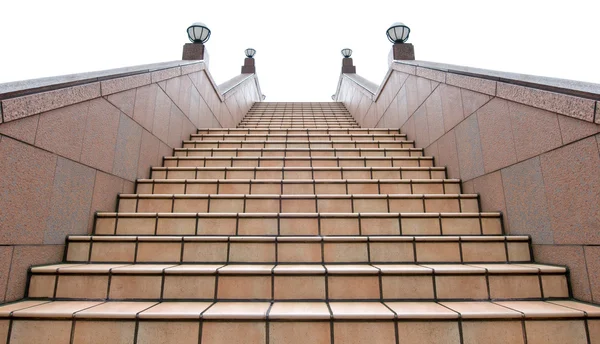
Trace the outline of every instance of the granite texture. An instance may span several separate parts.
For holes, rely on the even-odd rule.
[[[169,79],[174,78],[181,75],[181,68],[179,67],[173,67],[175,68],[171,68],[155,71],[151,73],[151,82],[154,83]]]
[[[456,126],[454,130],[456,138],[456,144],[460,169],[460,175],[462,179],[467,180],[480,176],[484,174],[483,156],[482,153],[479,128],[476,115],[472,115]]]
[[[518,161],[522,161],[540,154],[555,148],[561,146],[562,142],[558,120],[558,115],[550,112],[524,105],[511,102],[509,104],[511,125],[514,138],[516,152]]]
[[[464,119],[464,113],[462,100],[461,93],[461,89],[456,87],[447,85],[442,83],[438,88],[440,92],[442,105],[443,119],[444,129],[446,132],[453,128]]]
[[[0,302],[5,302],[5,297],[7,288],[9,281],[9,276],[11,264],[12,264],[13,248],[12,246],[0,246]]]
[[[416,67],[416,75],[420,77],[422,77],[442,83],[446,83],[446,74],[445,72],[427,68]]]
[[[141,74],[112,79],[106,80],[100,82],[101,92],[102,96],[104,96],[132,89],[146,85],[151,84],[151,75],[152,74],[148,73]]]
[[[599,125],[574,118],[566,116],[560,116],[559,114],[558,118],[561,135],[563,144],[567,144],[572,142],[595,134],[600,132],[600,125]]]
[[[137,178],[150,178],[150,168],[153,166],[160,166],[162,156],[159,156],[159,152],[160,142],[157,138],[146,130],[142,130],[141,145],[138,165]]]
[[[106,99],[121,111],[126,114],[133,119],[134,113],[135,102],[136,94],[137,89],[133,89],[125,91],[109,95]]]
[[[165,92],[161,89],[157,87],[156,97],[152,130],[152,133],[159,138],[162,142],[168,142],[169,130],[169,125],[172,102]]]
[[[508,216],[511,234],[530,234],[535,244],[554,244],[552,226],[550,220],[550,214],[546,199],[546,190],[539,157],[530,159],[503,169],[501,173]]]
[[[123,179],[97,170],[93,187],[92,201],[88,218],[87,234],[91,234],[94,223],[94,216],[96,211],[115,211],[117,203],[117,195],[123,191]]]
[[[64,249],[64,245],[27,245],[23,246],[14,246],[13,251],[12,263],[10,271],[9,280],[7,287],[5,301],[13,301],[24,297],[28,268],[33,265],[56,263],[62,259]]]
[[[102,97],[91,101],[89,105],[88,116],[85,129],[85,133],[83,138],[81,156],[79,160],[81,163],[106,172],[111,172],[113,166],[119,121],[120,111]]]
[[[425,105],[427,116],[427,124],[429,137],[429,141],[431,142],[435,141],[445,133],[445,121],[443,112],[442,107],[442,101],[440,93],[440,88],[436,88],[436,90],[426,99]]]
[[[19,120],[1,124],[0,127],[0,134],[31,144],[34,144],[35,139],[37,130],[38,129],[39,115],[36,115],[23,118]]]
[[[134,181],[137,176],[139,156],[142,132],[143,129],[127,116],[121,113],[120,117],[114,162],[112,170],[112,173],[126,180]]]
[[[513,135],[513,131],[511,127],[511,121],[508,102],[502,99],[494,98],[476,112],[480,131],[481,144],[484,163],[484,169],[486,173],[492,172],[517,162],[517,157]]]
[[[87,84],[60,89],[47,92],[35,93],[30,95],[2,100],[3,116],[5,123],[10,121],[48,111],[89,100],[100,96],[100,82]]]
[[[463,113],[465,118],[469,116],[476,111],[485,104],[493,98],[482,93],[472,91],[465,89],[460,89],[463,106]]]
[[[451,73],[447,73],[446,78],[446,82],[447,84],[473,91],[486,94],[492,96],[496,96],[496,82],[491,80],[484,79],[462,75]]]
[[[138,123],[142,125],[146,130],[151,131],[153,130],[154,116],[157,97],[158,86],[156,84],[152,84],[137,89],[136,91],[133,114],[133,119]]]
[[[480,194],[480,205],[483,211],[499,211],[503,213],[504,223],[504,229],[506,233],[510,233],[510,222],[508,221],[502,176],[500,171],[495,171],[497,172],[489,173],[477,178],[473,179],[473,192]]]
[[[587,267],[588,276],[590,283],[592,297],[592,301],[597,304],[600,303],[600,246],[584,246],[585,258],[586,263]]]
[[[592,100],[533,88],[504,83],[498,83],[498,97],[510,100],[542,109],[577,118],[590,122],[594,122],[594,116],[595,102]]]
[[[456,139],[454,130],[451,130],[444,135],[437,141],[439,154],[436,158],[436,166],[444,166],[447,168],[447,172],[448,178],[460,178],[460,170],[457,147],[456,143]]]
[[[73,160],[79,161],[81,155],[82,147],[89,107],[89,102],[84,102],[48,112],[40,116],[36,138],[35,145],[49,151]]]
[[[428,146],[430,142],[426,107],[422,105],[414,114],[411,118],[414,118],[415,130],[415,134],[414,138],[416,147],[424,147]]]

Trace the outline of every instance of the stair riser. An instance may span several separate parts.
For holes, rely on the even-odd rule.
[[[314,213],[318,212],[331,213],[384,213],[388,212],[399,213],[423,213],[427,212],[444,213],[479,212],[479,206],[477,198],[368,198],[355,197],[351,198],[328,198],[324,196],[303,199],[299,197],[279,198],[272,198],[262,197],[253,199],[251,195],[245,197],[227,198],[216,194],[211,197],[189,196],[195,198],[171,197],[158,198],[154,197],[132,197],[120,195],[118,212],[163,213],[242,213],[265,212],[288,213]]]
[[[222,179],[218,183],[205,180],[169,181],[165,180],[153,181],[138,181],[136,188],[136,193],[141,194],[250,194],[297,195],[334,194],[338,195],[351,194],[459,194],[461,187],[458,181],[441,181],[380,180],[348,181],[320,181],[314,182],[307,180],[295,182],[290,180],[282,182],[278,181],[255,180],[251,183],[243,180],[238,181]]]
[[[172,301],[183,300],[208,301],[243,301],[248,300],[279,301],[302,300],[325,301],[348,301],[409,300],[432,301],[467,300],[497,300],[555,298],[569,298],[566,275],[535,274],[519,275],[512,274],[500,275],[470,274],[438,275],[358,275],[354,274],[338,275],[309,274],[297,275],[276,274],[272,275],[224,274],[173,274],[167,269],[165,273],[159,274],[62,274],[58,275],[34,274],[31,279],[28,296],[34,298],[130,300],[149,300],[156,299]]]
[[[192,137],[196,136],[211,135],[239,135],[243,134],[256,135],[335,135],[389,135],[400,136],[406,139],[406,134],[401,134],[399,129],[378,129],[374,128],[368,129],[359,128],[353,129],[301,129],[254,129],[232,128],[227,128],[223,129],[219,128],[213,129],[199,129],[196,134],[192,134]]]
[[[92,243],[86,241],[68,242],[67,262],[99,262],[112,263],[119,262],[134,263],[252,263],[292,263],[296,264],[315,263],[442,263],[527,262],[531,260],[528,242],[384,242],[256,242],[192,241],[188,238],[181,241],[162,242],[158,241],[96,241]]]
[[[313,149],[348,148],[359,148],[363,149],[368,148],[414,148],[414,144],[410,142],[393,141],[389,142],[363,142],[357,141],[349,143],[339,142],[313,142],[309,143],[279,142],[226,142],[228,141],[218,142],[199,141],[195,142],[184,142],[183,148],[247,148],[286,149],[309,148]]]
[[[250,142],[304,142],[316,143],[329,142],[337,143],[338,142],[349,143],[347,142],[366,143],[375,141],[386,142],[413,142],[407,140],[405,135],[397,134],[321,134],[323,135],[315,134],[255,134],[250,134],[191,134],[190,141],[198,142],[212,141],[227,142],[233,142],[237,141]]]
[[[195,170],[171,169],[166,170],[162,169],[152,169],[151,178],[156,179],[313,179],[317,180],[354,179],[446,179],[446,174],[445,170],[433,170],[425,168],[421,170],[393,169],[376,168],[375,170],[367,168],[353,170],[348,168],[344,169],[319,170],[311,169],[289,169],[285,170],[267,169],[227,169],[204,168]]]
[[[386,157],[423,157],[422,149],[412,148],[373,148],[357,149],[351,148],[329,149],[304,149],[300,148],[296,149],[257,149],[250,148],[244,149],[236,149],[216,148],[212,149],[191,148],[187,149],[174,149],[174,156],[179,157],[276,157],[371,157],[375,156]]]
[[[271,320],[223,320],[171,319],[159,321],[150,319],[125,319],[106,321],[95,319],[57,319],[51,320],[14,318],[11,325],[10,343],[39,343],[46,342],[49,336],[55,340],[51,343],[69,343],[73,333],[73,344],[133,343],[136,339],[139,343],[225,344],[260,344],[275,343],[298,344],[310,343],[329,344],[337,343],[354,344],[364,343],[397,344],[399,339],[404,343],[440,343],[440,335],[444,339],[444,343],[491,343],[491,337],[494,343],[524,343],[524,338],[529,343],[538,343],[535,339],[548,338],[544,343],[553,344],[587,344],[586,328],[598,329],[600,320],[566,319],[525,320],[519,319],[467,319],[423,320],[403,319],[396,321],[389,319],[374,321],[317,320],[313,319],[284,321]],[[591,331],[591,344],[600,339],[597,331]]]
[[[465,215],[460,217],[441,215],[401,216],[397,214],[376,214],[359,216],[354,214],[346,215],[323,214],[319,217],[315,214],[278,216],[278,214],[262,212],[269,203],[259,200],[255,202],[257,216],[227,214],[221,213],[213,215],[180,214],[173,216],[165,216],[165,214],[116,215],[100,214],[96,219],[94,235],[195,235],[290,236],[312,236],[321,235],[325,236],[390,235],[502,235],[501,217],[496,216]],[[280,202],[272,202],[277,208]],[[222,207],[228,207],[226,201]]]
[[[164,159],[163,167],[168,167],[433,167],[433,159],[425,157],[407,157],[371,158],[275,158],[254,158],[248,157],[244,158],[206,157],[193,158],[177,157],[168,157]]]

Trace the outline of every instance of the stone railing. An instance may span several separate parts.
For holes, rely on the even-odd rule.
[[[462,179],[464,193],[480,193],[482,208],[487,211],[503,211],[506,233],[531,235],[536,261],[565,265],[570,268],[574,297],[600,304],[600,119],[600,85],[468,68],[421,61],[394,61],[380,87],[354,74],[342,74],[334,99],[344,103],[362,127],[400,127],[418,147],[425,147],[425,154],[435,156],[438,166],[447,166],[449,177]]]
[[[254,103],[261,100],[262,94],[255,74],[243,74],[220,86],[216,85],[203,61],[176,61],[164,63],[90,73],[4,84],[0,85],[0,302],[12,301],[24,295],[27,268],[31,265],[61,261],[66,234],[90,234],[95,211],[114,211],[118,193],[133,193],[135,178],[148,178],[151,165],[161,165],[162,157],[168,155],[200,127],[234,127]]]

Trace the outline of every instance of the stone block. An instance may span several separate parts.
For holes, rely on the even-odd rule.
[[[176,67],[172,68],[169,68],[155,71],[151,73],[151,82],[153,83],[157,83],[161,81],[177,77],[181,75],[181,71],[180,67]]]
[[[590,289],[590,283],[586,267],[584,251],[582,246],[552,245],[535,245],[534,243],[533,248],[534,258],[538,263],[553,264],[565,266],[569,267],[571,287],[575,298],[586,301],[592,301],[592,297]]]
[[[140,124],[149,131],[153,131],[153,126],[158,87],[156,84],[152,84],[137,89],[136,91],[134,108],[133,115],[134,120]]]
[[[594,123],[590,123],[576,118],[565,116],[559,115],[558,118],[561,135],[563,144],[567,144],[582,138],[590,136],[600,132],[600,126]]]
[[[64,249],[64,245],[38,245],[28,246],[15,246],[14,249],[12,261],[7,288],[5,301],[8,302],[23,298],[26,284],[28,267],[35,265],[58,263],[62,258]]]
[[[119,123],[120,111],[103,98],[98,98],[90,102],[87,121],[84,134],[80,161],[84,164],[106,172],[111,172],[113,166],[116,142]]]
[[[151,83],[151,73],[144,73],[130,76],[105,80],[100,82],[102,96],[104,96],[147,85]]]
[[[548,208],[554,234],[554,244],[588,244],[596,245],[600,243],[600,232],[597,227],[600,222],[600,164],[600,158],[598,154],[597,143],[593,136],[541,155],[541,169],[544,179],[545,191],[548,202]]]
[[[529,105],[538,108],[581,119],[590,122],[594,121],[595,102],[592,100],[554,92],[547,91],[523,86],[504,83],[498,83],[498,97],[513,101],[519,103]]]
[[[410,117],[401,127],[401,132],[406,134],[409,141],[410,140],[415,140],[416,134],[414,116],[410,116]]]
[[[416,147],[427,147],[430,143],[428,126],[426,106],[421,106],[413,115],[415,126],[415,136],[414,138]]]
[[[480,134],[476,115],[472,115],[456,126],[454,130],[456,139],[456,143],[461,179],[468,180],[480,176],[484,174],[483,159],[480,138]]]
[[[405,88],[406,92],[407,105],[408,117],[412,116],[419,106],[420,105],[417,90],[417,77],[413,76],[409,76],[406,81],[403,88]]]
[[[179,92],[178,99],[176,103],[187,118],[190,116],[189,108],[190,108],[191,97],[191,93],[193,86],[191,81],[189,77],[184,76],[179,78],[180,80],[180,87]]]
[[[137,89],[133,89],[125,91],[109,95],[106,99],[112,104],[133,119],[134,113],[136,93]]]
[[[112,175],[97,171],[96,173],[93,192],[91,205],[88,220],[88,233],[91,233],[94,225],[94,215],[96,211],[107,211],[111,212],[116,210],[117,202],[117,195],[123,191],[123,179]]]
[[[0,134],[2,134],[18,140],[26,142],[30,144],[34,144],[36,134],[38,126],[39,119],[39,115],[35,115],[33,116],[26,117],[19,120],[1,124],[0,127]]]
[[[461,90],[456,87],[443,84],[438,87],[440,92],[442,107],[444,129],[445,133],[453,128],[464,119],[462,99],[461,96]]]
[[[392,56],[393,60],[415,60],[414,46],[410,43],[404,43],[400,44],[394,44],[392,48]]]
[[[429,141],[431,142],[435,141],[445,133],[444,124],[444,119],[442,107],[442,101],[439,88],[437,88],[427,99],[425,103],[427,119],[427,123],[429,136]]]
[[[466,89],[460,89],[463,107],[463,113],[465,118],[472,114],[489,101],[489,100],[493,98],[485,94],[480,93],[471,91]]]
[[[204,45],[200,43],[188,43],[184,44],[182,56],[182,60],[204,60],[205,56],[205,50],[206,50]]]
[[[89,100],[95,98],[100,97],[100,82],[81,85],[46,92],[36,93],[30,95],[2,100],[2,108],[4,121],[6,122],[48,111]]]
[[[446,81],[446,72],[436,70],[427,68],[417,67],[416,70],[416,75],[420,77],[422,77],[439,82],[440,83],[445,83]]]
[[[433,90],[432,83],[430,80],[424,78],[418,77],[416,78],[417,94],[417,102],[418,106],[421,106],[425,100],[429,97]]]
[[[591,288],[592,300],[596,304],[600,303],[600,246],[585,246],[584,248],[586,265]]]
[[[512,131],[514,137],[515,147],[518,161],[522,161],[530,158],[560,146],[562,142],[557,115],[553,113],[517,103],[509,102]]]
[[[440,138],[437,142],[439,154],[436,158],[436,166],[445,166],[447,169],[447,174],[449,178],[460,178],[460,171],[456,141],[454,130],[451,130]]]
[[[164,91],[168,95],[172,102],[176,103],[177,105],[179,102],[179,95],[181,83],[182,78],[176,77],[177,78],[173,78],[166,81],[166,87]]]
[[[116,175],[127,180],[134,181],[137,175],[139,155],[141,141],[142,129],[138,124],[122,113],[120,116],[114,162],[112,172]]]
[[[142,132],[140,153],[139,157],[137,177],[140,178],[150,178],[150,168],[153,166],[160,166],[159,152],[160,142],[156,137],[144,129]]]
[[[44,244],[63,244],[67,235],[83,235],[87,234],[87,225],[91,204],[94,187],[95,176],[96,170],[75,162],[59,157],[57,162],[49,213],[46,223],[46,229],[44,233]]]
[[[39,120],[35,143],[36,146],[40,147],[62,156],[66,157],[75,161],[79,161],[82,149],[82,145],[88,113],[89,106],[89,102],[78,104],[50,111],[41,115]]]
[[[550,244],[554,243],[552,228],[546,197],[546,191],[540,163],[540,159],[536,157],[503,169],[501,173],[503,185],[509,225],[512,234],[523,234],[532,236],[533,243],[538,244]]]
[[[194,63],[186,65],[181,66],[181,75],[185,75],[195,73],[201,71],[205,69],[205,67],[204,63],[198,62],[199,63]]]
[[[43,242],[44,231],[49,211],[56,165],[56,156],[45,151],[11,139],[7,137],[2,137],[0,143],[0,242],[5,245],[16,244],[39,244]]]
[[[490,173],[477,178],[473,179],[473,191],[480,194],[480,204],[483,211],[502,211],[504,218],[504,227],[506,233],[510,233],[510,230],[506,207],[504,191],[501,173],[500,171],[495,171],[497,172]]]
[[[476,112],[480,133],[482,151],[484,163],[484,169],[486,173],[498,170],[517,162],[517,158],[511,125],[511,119],[509,109],[508,102],[498,98],[494,98]]]
[[[172,147],[182,147],[182,132],[183,120],[185,116],[181,111],[177,105],[172,104],[171,108],[171,112],[169,122],[169,132],[167,144]]]
[[[164,142],[168,142],[169,134],[169,126],[171,110],[172,102],[165,92],[164,93],[161,89],[157,89],[156,96],[156,101],[154,111],[154,121],[152,129],[152,133]]]
[[[0,302],[5,302],[5,298],[9,276],[10,267],[12,262],[13,248],[12,246],[0,246]]]
[[[451,73],[447,73],[446,78],[446,82],[447,84],[455,86],[469,90],[493,96],[497,95],[496,94],[496,81],[480,78],[457,74]]]

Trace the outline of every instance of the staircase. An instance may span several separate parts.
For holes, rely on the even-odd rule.
[[[379,344],[422,343],[600,343],[600,307],[571,300],[566,268],[533,263],[529,236],[504,236],[500,212],[481,212],[477,194],[462,194],[460,180],[448,179],[444,167],[439,167],[397,129],[361,129],[341,103],[256,103],[236,129],[201,129],[159,167],[152,168],[151,179],[138,180],[135,194],[120,194],[117,212],[98,213],[92,236],[68,236],[64,263],[31,268],[27,299],[0,307],[0,340],[9,343],[192,343],[196,344],[277,343]]]

